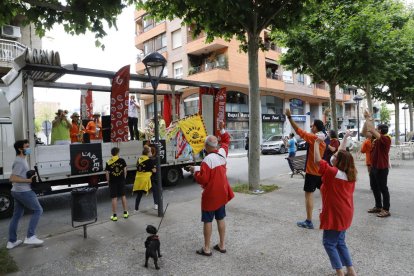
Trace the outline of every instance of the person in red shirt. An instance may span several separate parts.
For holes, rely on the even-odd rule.
[[[285,114],[291,125],[297,134],[303,139],[307,142],[308,146],[306,161],[306,171],[304,187],[305,194],[306,216],[306,220],[297,222],[297,226],[308,229],[313,229],[314,227],[312,222],[313,202],[313,194],[316,189],[320,189],[322,183],[320,174],[318,170],[317,164],[314,163],[314,147],[315,139],[319,136],[326,138],[325,129],[322,120],[315,120],[311,128],[311,134],[299,128],[295,121],[292,118],[290,109],[286,109]],[[320,143],[318,146],[320,155],[323,155],[326,147],[325,143]]]
[[[201,204],[204,239],[204,247],[196,251],[197,254],[208,256],[212,255],[210,243],[212,232],[212,222],[215,217],[217,222],[220,242],[212,248],[222,253],[226,253],[225,244],[225,224],[224,219],[226,215],[225,206],[234,196],[232,189],[229,184],[226,174],[226,159],[228,154],[228,150],[230,142],[230,135],[225,131],[223,121],[220,124],[220,138],[221,146],[218,150],[218,141],[217,137],[211,135],[206,138],[205,143],[205,150],[207,154],[200,166],[190,166],[189,169],[194,175],[195,180],[200,184],[203,189]]]
[[[320,214],[320,229],[323,229],[323,244],[331,262],[332,268],[336,270],[337,275],[344,275],[342,269],[345,265],[347,269],[347,275],[353,276],[357,275],[353,267],[352,260],[345,241],[346,230],[351,226],[354,211],[353,196],[357,172],[351,153],[345,150],[346,141],[350,133],[348,132],[339,150],[333,155],[331,160],[333,165],[333,168],[324,160],[321,159],[320,152],[316,146],[324,142],[319,138],[315,141],[314,156],[314,161],[319,167],[319,171],[322,176],[321,197],[322,195],[322,210]]]
[[[340,143],[338,139],[337,132],[334,130],[330,130],[329,133],[329,143],[326,147],[323,158],[326,161],[332,166],[332,165],[330,161],[331,158],[338,150]]]
[[[389,171],[389,153],[391,145],[391,138],[388,134],[388,126],[385,124],[379,124],[376,130],[369,111],[365,111],[364,116],[366,119],[363,129],[363,135],[368,131],[372,134],[375,139],[372,143],[371,160],[370,185],[374,195],[375,201],[375,207],[368,210],[368,213],[377,213],[377,217],[383,218],[391,216],[390,210],[390,196],[387,184],[387,180]]]
[[[367,131],[365,135],[366,138],[363,143],[361,147],[361,153],[364,153],[366,156],[365,162],[367,167],[368,173],[369,174],[370,174],[371,168],[371,164],[372,164],[371,160],[372,142],[372,133]]]

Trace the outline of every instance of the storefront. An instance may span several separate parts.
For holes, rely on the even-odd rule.
[[[275,96],[266,95],[261,97],[262,124],[262,140],[265,140],[274,135],[283,135],[283,129],[284,121],[283,110],[284,104],[283,99]]]
[[[244,149],[245,142],[245,138],[249,131],[249,114],[248,97],[247,95],[237,91],[227,91],[226,96],[226,124],[227,130],[232,137],[231,145],[231,149]]]
[[[290,100],[290,109],[292,114],[292,118],[301,129],[305,129],[306,119],[305,110],[304,105],[305,107],[305,103],[303,100],[295,98],[291,99]]]

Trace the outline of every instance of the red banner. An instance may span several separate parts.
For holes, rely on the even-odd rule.
[[[117,142],[128,141],[128,115],[129,93],[130,69],[130,64],[121,68],[115,75],[112,81],[111,98],[110,115],[111,113],[111,142]]]
[[[177,94],[175,96],[175,101],[176,113],[174,114],[178,115],[175,117],[178,119],[180,118],[180,114],[181,100],[181,95]]]
[[[169,95],[164,95],[164,101],[163,118],[165,122],[167,128],[170,124],[172,120],[171,107],[172,103],[171,98],[173,96]]]
[[[86,119],[93,119],[93,105],[92,94],[92,90],[86,90],[88,91],[82,90],[81,91],[80,115],[83,120]],[[91,83],[85,83],[88,84],[93,84]]]
[[[226,94],[226,89],[225,87],[219,89],[215,96],[214,103],[214,127],[215,131],[214,132],[216,136],[219,136],[219,130],[220,132],[219,126],[219,122],[226,122]]]

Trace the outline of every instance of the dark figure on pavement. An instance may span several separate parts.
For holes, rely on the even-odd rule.
[[[136,102],[135,97],[136,96],[132,95],[130,97],[128,109],[128,123],[130,136],[130,140],[134,140],[134,136],[136,140],[139,140],[138,123],[138,114],[139,114],[138,110],[140,109],[140,105]]]
[[[290,123],[295,131],[300,137],[306,141],[308,145],[307,150],[306,167],[306,171],[304,187],[305,194],[306,214],[306,220],[304,221],[297,222],[297,226],[309,229],[313,229],[314,227],[312,222],[313,202],[313,192],[318,188],[319,190],[322,183],[320,174],[317,165],[314,161],[314,153],[315,139],[319,137],[319,136],[324,139],[327,137],[324,133],[324,126],[322,120],[315,120],[311,128],[311,134],[299,128],[295,121],[292,118],[290,109],[286,109],[285,114]],[[324,152],[325,148],[325,143],[319,143],[318,145],[321,156]]]
[[[232,189],[229,184],[226,174],[226,167],[229,144],[230,144],[230,135],[225,131],[223,122],[220,122],[220,139],[221,145],[218,150],[218,141],[217,137],[211,135],[206,138],[205,143],[205,150],[207,154],[200,166],[190,166],[190,170],[194,175],[195,180],[200,184],[203,189],[201,206],[204,238],[204,246],[195,253],[206,256],[211,256],[212,254],[210,243],[212,232],[212,222],[215,217],[217,222],[220,242],[212,248],[222,253],[226,253],[225,242],[225,223],[224,219],[226,215],[225,206],[234,196]]]
[[[156,172],[155,162],[151,157],[152,155],[150,146],[144,145],[143,151],[137,162],[137,170],[135,179],[133,187],[133,192],[137,192],[135,204],[135,211],[138,211],[141,199],[144,193],[148,194],[148,191],[152,188],[151,179],[151,175]]]
[[[129,216],[127,206],[127,202],[125,194],[125,181],[127,174],[127,167],[126,163],[124,159],[119,157],[119,148],[115,147],[111,149],[112,158],[107,161],[105,170],[106,172],[106,179],[108,183],[109,187],[110,194],[112,201],[112,210],[113,214],[110,219],[113,221],[117,221],[117,201],[118,197],[121,197],[122,204],[124,212],[123,211],[123,216],[126,220]]]
[[[332,157],[332,167],[325,160],[321,159],[320,152],[318,148],[319,144],[324,143],[323,139],[318,138],[315,142],[314,153],[314,161],[319,168],[322,178],[321,194],[322,198],[322,211],[320,214],[320,229],[323,229],[323,244],[331,262],[332,268],[336,270],[336,274],[340,276],[344,276],[342,269],[344,265],[347,269],[347,275],[352,276],[356,275],[355,271],[353,267],[352,260],[345,241],[346,230],[351,226],[354,211],[353,196],[357,173],[351,153],[345,150],[346,138],[344,140],[340,148]]]
[[[365,111],[364,116],[366,119],[363,129],[364,136],[368,130],[373,136],[375,138],[372,144],[371,159],[370,185],[374,195],[375,201],[375,206],[367,211],[370,213],[377,213],[377,216],[383,218],[390,216],[390,196],[387,184],[387,180],[389,171],[389,154],[391,143],[391,138],[388,134],[388,126],[384,124],[379,124],[376,130],[369,111]]]
[[[145,255],[145,267],[148,268],[148,261],[150,257],[153,258],[155,267],[158,271],[160,268],[158,265],[158,258],[161,258],[162,256],[160,252],[160,242],[159,237],[157,234],[157,230],[154,226],[150,225],[148,225],[146,229],[146,232],[151,235],[146,238],[145,245],[146,250]]]
[[[372,143],[373,137],[371,133],[372,132],[367,131],[365,134],[366,139],[364,141],[361,147],[361,153],[364,153],[366,157],[365,161],[367,168],[368,174],[370,175],[371,170],[371,166],[372,162],[371,159]]]
[[[9,235],[7,245],[7,249],[11,249],[21,244],[22,240],[17,240],[17,230],[19,222],[24,213],[25,208],[33,211],[29,224],[26,237],[24,240],[24,244],[37,245],[43,244],[43,240],[38,239],[35,234],[38,223],[43,211],[36,194],[32,190],[31,185],[33,178],[37,175],[33,175],[27,179],[27,175],[29,168],[26,158],[31,152],[30,146],[28,140],[19,140],[14,143],[14,147],[16,152],[16,158],[12,166],[12,171],[10,177],[12,184],[11,194],[14,199],[14,210],[9,227]]]
[[[323,160],[327,161],[331,166],[333,165],[330,160],[331,160],[331,157],[337,152],[340,145],[337,134],[335,130],[330,130],[329,133],[329,144],[327,144],[323,157]]]

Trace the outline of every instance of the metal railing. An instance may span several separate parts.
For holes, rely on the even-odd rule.
[[[193,66],[189,68],[189,70],[188,74],[190,75],[202,72],[205,72],[210,71],[216,69],[228,69],[228,64],[227,66],[226,62],[206,62],[206,63],[200,66]]]
[[[13,62],[14,59],[18,56],[24,52],[27,47],[20,43],[12,40],[0,39],[0,62]]]

